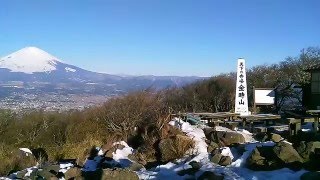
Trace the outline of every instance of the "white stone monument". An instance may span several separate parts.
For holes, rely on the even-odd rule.
[[[238,59],[237,70],[237,78],[236,87],[235,106],[235,113],[239,113],[241,115],[249,115],[248,106],[247,86],[246,75],[245,64],[245,60],[241,58]]]

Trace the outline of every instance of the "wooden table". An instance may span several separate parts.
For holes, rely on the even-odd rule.
[[[319,119],[320,115],[320,110],[308,110],[307,113],[314,117],[314,131],[317,132],[318,132]]]

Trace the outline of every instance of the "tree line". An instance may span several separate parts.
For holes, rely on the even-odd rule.
[[[15,114],[8,110],[0,110],[0,160],[1,164],[0,169],[0,175],[4,175],[13,169],[18,170],[28,166],[15,157],[14,151],[21,147],[36,148],[44,148],[48,153],[50,161],[56,161],[63,158],[75,158],[84,160],[87,150],[94,145],[100,145],[121,140],[127,141],[132,147],[143,149],[144,152],[151,153],[155,153],[153,147],[161,139],[170,135],[179,133],[179,131],[172,130],[168,131],[167,122],[170,120],[168,114],[180,112],[208,112],[231,111],[234,107],[236,76],[235,71],[230,73],[222,74],[178,88],[171,88],[159,91],[148,90],[130,93],[127,95],[109,100],[100,106],[94,107],[80,111],[56,112],[45,112],[38,110],[21,114]],[[270,64],[255,66],[247,70],[247,77],[249,102],[252,103],[252,87],[269,88],[277,88],[280,98],[279,105],[289,99],[296,99],[301,102],[300,92],[295,89],[296,85],[302,87],[309,83],[310,75],[303,70],[308,67],[320,62],[320,49],[316,47],[313,47],[302,50],[298,56],[294,57],[289,57],[282,61],[276,64]]]

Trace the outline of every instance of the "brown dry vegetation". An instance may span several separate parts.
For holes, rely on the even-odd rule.
[[[7,110],[0,111],[0,163],[0,175],[5,175],[11,170],[17,170],[34,163],[29,161],[22,161],[16,158],[14,151],[21,147],[36,148],[44,148],[47,152],[49,156],[49,161],[55,161],[61,158],[77,158],[79,163],[83,162],[89,149],[94,145],[99,146],[105,145],[110,146],[113,142],[121,140],[127,141],[130,145],[138,150],[138,154],[146,159],[158,160],[159,154],[157,148],[161,140],[166,139],[174,139],[177,134],[182,134],[179,130],[168,125],[169,117],[169,112],[176,113],[180,111],[194,111],[201,112],[206,111],[211,112],[232,110],[234,103],[234,93],[236,77],[234,73],[229,73],[191,84],[181,88],[172,88],[159,92],[147,91],[137,92],[121,97],[112,99],[101,106],[88,109],[81,111],[73,111],[61,113],[36,111],[22,115],[16,115]],[[283,99],[296,97],[296,91],[292,91],[292,85],[304,85],[308,79],[308,74],[301,70],[306,67],[320,61],[320,48],[308,48],[299,56],[295,58],[290,57],[278,64],[258,66],[252,68],[248,70],[248,87],[269,87],[269,88],[278,87],[279,93],[279,97]],[[181,157],[185,151],[192,146],[191,141],[183,141],[177,140],[178,147],[184,147],[179,149],[172,148],[174,153]],[[252,89],[248,88],[249,102],[252,100]]]
[[[18,170],[25,166],[21,164],[14,167],[13,163],[20,163],[12,160],[11,151],[16,150],[21,147],[34,148],[44,148],[49,156],[49,161],[56,161],[62,158],[77,158],[80,165],[85,159],[89,149],[93,146],[111,145],[114,142],[121,140],[128,141],[130,145],[147,151],[146,156],[156,157],[156,153],[153,147],[162,139],[182,132],[168,126],[169,117],[167,112],[168,108],[163,104],[163,97],[161,93],[149,92],[144,91],[134,93],[121,97],[110,100],[103,105],[82,111],[73,111],[62,113],[37,111],[29,113],[19,117],[7,111],[0,112],[0,121],[1,125],[0,130],[2,142],[0,151],[1,175],[5,175],[12,169]]]

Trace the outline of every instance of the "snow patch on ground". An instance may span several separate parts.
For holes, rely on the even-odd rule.
[[[32,151],[30,149],[26,148],[19,148],[19,150],[25,154],[25,156],[33,155]]]
[[[221,153],[223,156],[228,156],[232,159],[234,159],[233,153],[232,153],[230,148],[228,147],[224,147],[220,149],[222,150]]]
[[[72,163],[63,163],[59,165],[60,167],[60,168],[59,172],[66,173],[70,168],[74,166]]]
[[[234,161],[230,166],[224,167],[210,162],[209,157],[207,150],[207,145],[205,142],[205,136],[203,130],[195,126],[193,126],[188,123],[175,119],[168,124],[179,128],[195,141],[195,148],[193,152],[195,152],[194,156],[186,161],[178,160],[176,164],[171,162],[164,165],[160,165],[153,169],[147,170],[142,170],[137,172],[140,179],[186,179],[189,175],[183,176],[177,175],[177,172],[184,169],[190,168],[189,162],[194,161],[200,162],[202,165],[201,169],[195,174],[196,178],[200,176],[204,171],[211,171],[217,174],[223,174],[226,180],[233,179],[249,179],[254,180],[277,179],[287,180],[291,179],[296,180],[300,179],[300,175],[308,171],[302,170],[296,172],[286,168],[281,169],[273,171],[253,171],[245,167],[246,160],[250,155],[253,150],[258,146],[273,146],[276,144],[273,142],[267,142],[261,143],[254,140],[251,133],[245,130],[236,130],[236,132],[243,134],[245,138],[248,143],[244,145],[245,147],[245,151],[241,156],[237,153],[235,148],[231,148],[227,147],[222,149],[222,154],[230,156]],[[218,131],[233,131],[231,130],[220,126],[216,126]]]
[[[119,144],[125,146],[123,149],[117,149],[116,152],[113,153],[113,157],[114,161],[118,163],[123,167],[128,167],[132,162],[133,161],[129,160],[128,156],[133,153],[134,149],[129,146],[128,145],[126,142],[122,141],[121,142],[117,142],[112,145],[116,145]]]
[[[222,174],[226,180],[233,179],[241,179],[262,180],[267,179],[296,180],[300,179],[300,176],[307,171],[303,170],[297,171],[293,171],[287,168],[271,171],[253,171],[245,167],[246,161],[254,149],[258,146],[274,146],[275,142],[265,142],[263,143],[254,141],[251,133],[245,130],[236,130],[236,132],[243,134],[247,136],[247,143],[243,145],[245,152],[240,154],[236,148],[225,147],[220,149],[223,156],[230,156],[233,161],[231,165],[224,167],[210,162],[210,156],[207,151],[207,145],[205,141],[205,135],[202,129],[197,126],[193,126],[188,123],[176,119],[168,123],[171,125],[180,128],[188,136],[194,140],[195,144],[194,149],[190,150],[186,153],[187,156],[174,162],[167,163],[148,170],[142,169],[136,172],[140,179],[171,179],[180,180],[188,178],[197,178],[205,171],[211,171],[217,174]],[[122,167],[127,167],[133,162],[127,157],[135,151],[132,148],[128,146],[126,142],[122,141],[114,143],[114,145],[120,144],[125,147],[122,149],[117,149],[113,154],[113,161],[110,163],[117,163],[122,165]],[[198,161],[202,166],[199,171],[195,175],[195,177],[189,176],[191,175],[180,176],[176,173],[178,172],[192,167],[188,164],[192,161]],[[102,156],[98,156],[91,160],[87,160],[85,166],[84,171],[92,171],[96,170],[97,162],[101,162]],[[64,173],[74,165],[70,163],[60,165],[60,172]],[[221,131],[233,131],[223,127],[217,126],[217,129]],[[26,176],[30,176],[30,174],[36,167],[32,167],[27,169],[28,172]]]

